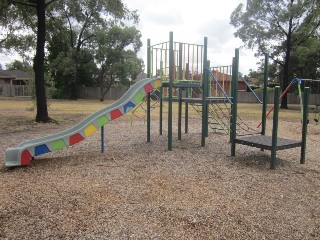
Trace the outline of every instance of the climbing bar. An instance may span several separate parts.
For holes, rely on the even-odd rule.
[[[222,92],[223,94],[231,105],[232,103],[232,102],[229,97],[224,90],[213,74],[209,68],[206,68],[206,71],[207,69],[210,74],[211,74],[212,78],[214,81],[218,86]]]
[[[296,82],[297,81],[299,80],[297,79],[292,80],[291,82],[287,87],[284,92],[280,95],[279,100],[281,101],[283,97],[289,90],[292,84]],[[271,109],[267,112],[266,117],[267,118],[269,114],[273,111],[275,105],[273,105]],[[258,128],[261,126],[262,122],[261,121],[257,127]]]
[[[255,97],[259,102],[259,103],[263,104],[263,103],[259,98],[254,91],[250,86],[248,82],[244,79],[240,73],[239,74],[240,79],[246,84],[246,85],[253,94]]]

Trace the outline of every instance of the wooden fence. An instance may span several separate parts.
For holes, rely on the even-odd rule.
[[[0,85],[0,96],[8,97],[23,96],[31,96],[30,90],[27,86],[23,85],[17,86],[19,85]],[[97,87],[80,87],[79,90],[79,99],[100,99],[100,89]],[[107,100],[116,100],[120,98],[128,89],[127,87],[112,87],[106,95],[105,98]],[[256,103],[258,102],[254,95],[250,92],[238,92],[238,103]],[[309,101],[309,105],[320,105],[320,94],[310,94]],[[300,104],[300,99],[298,95],[293,93],[288,93],[288,103],[293,104]],[[273,102],[273,92],[269,92],[267,98],[269,104]],[[255,94],[262,100],[262,91]]]

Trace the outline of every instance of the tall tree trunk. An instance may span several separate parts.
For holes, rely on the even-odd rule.
[[[289,59],[287,59],[288,54],[286,54],[283,70],[283,78],[282,91],[283,93],[288,86],[289,82]],[[282,99],[280,108],[281,107],[283,109],[287,109],[288,107],[287,94],[285,94]]]
[[[48,114],[46,94],[45,90],[44,69],[44,63],[45,51],[44,53],[45,41],[46,30],[45,21],[45,13],[46,7],[45,0],[37,0],[37,15],[38,25],[37,38],[36,55],[35,55],[33,68],[35,73],[35,81],[36,101],[37,105],[36,122],[49,122],[50,120]]]
[[[110,80],[108,81],[104,84],[104,79],[103,74],[101,77],[101,74],[98,78],[100,93],[100,100],[101,102],[104,101],[105,95],[107,94],[111,87],[114,81],[114,80],[112,76],[110,76]]]
[[[287,36],[286,43],[286,51],[285,55],[283,72],[283,76],[282,93],[288,87],[289,83],[289,64],[291,52],[292,45],[291,40],[292,42],[292,31],[293,21],[293,17],[291,14],[289,21]],[[288,109],[287,94],[285,94],[282,99],[280,108],[281,107],[283,109]],[[292,6],[294,1],[295,0],[291,0],[290,6]]]

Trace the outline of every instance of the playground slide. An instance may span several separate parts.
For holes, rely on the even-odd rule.
[[[145,95],[152,91],[155,88],[161,87],[161,79],[151,79],[147,79],[141,80],[131,86],[128,90],[119,100],[108,106],[92,114],[71,128],[58,133],[23,142],[14,148],[8,148],[6,151],[5,167],[11,167],[25,165],[29,165],[32,157],[36,156],[68,147],[77,143],[92,135],[99,128],[111,121],[121,116],[130,111],[142,101]]]

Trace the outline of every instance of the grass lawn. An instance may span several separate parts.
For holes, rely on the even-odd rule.
[[[67,122],[75,118],[82,118],[113,103],[114,101],[107,101],[101,102],[98,100],[86,100],[80,99],[76,101],[72,100],[64,100],[48,99],[48,108],[49,116],[60,124]],[[0,126],[9,125],[14,125],[17,123],[25,122],[30,123],[34,120],[36,112],[36,103],[34,99],[26,98],[8,98],[0,97],[0,107],[1,117]],[[260,121],[262,112],[262,104],[242,104],[238,104],[238,115],[243,119],[255,120]],[[301,117],[300,109],[299,105],[289,105],[289,109],[280,109],[280,119],[286,121],[295,121]],[[199,118],[199,114],[191,107],[189,107],[189,116]],[[173,102],[173,111],[174,117],[178,117],[178,104]],[[152,118],[157,119],[159,115],[159,106],[152,111]],[[167,101],[165,102],[163,112],[165,117],[168,111]],[[268,118],[272,119],[272,111]],[[267,111],[272,107],[269,104]]]

